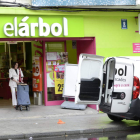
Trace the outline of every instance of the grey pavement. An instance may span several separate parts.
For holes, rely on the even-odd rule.
[[[106,114],[102,113],[100,114],[95,110],[89,107],[85,110],[77,110],[61,109],[60,106],[39,106],[31,105],[31,107],[30,111],[22,110],[24,111],[16,111],[13,107],[9,106],[1,106],[0,109],[0,139],[14,139],[19,138],[23,139],[31,137],[37,138],[38,137],[44,137],[59,136],[61,140],[61,136],[73,135],[97,133],[103,133],[127,130],[140,130],[140,126],[138,121],[129,121],[125,120],[119,123],[116,123],[112,121],[108,118]],[[66,123],[64,124],[57,124],[57,123],[59,119],[60,119]]]

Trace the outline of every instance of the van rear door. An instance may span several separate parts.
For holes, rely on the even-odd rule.
[[[104,57],[95,55],[87,54],[81,54],[79,57],[78,74],[76,85],[75,94],[75,103],[82,104],[100,104],[102,91],[103,73],[103,61]]]
[[[130,59],[122,58],[115,58],[115,69],[114,85],[112,94],[112,98],[111,111],[113,113],[126,113],[129,109],[130,103],[132,98],[133,86],[134,69],[134,67],[132,61]]]

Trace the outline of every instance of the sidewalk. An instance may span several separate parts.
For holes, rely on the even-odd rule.
[[[12,107],[11,102],[13,101],[9,100],[0,100],[0,121],[9,120],[16,120],[25,119],[23,120],[30,119],[34,119],[49,118],[47,119],[54,117],[61,117],[59,118],[66,116],[87,115],[93,115],[98,113],[97,111],[91,108],[87,108],[86,110],[75,110],[63,109],[62,110],[60,106],[47,106],[47,107],[43,105],[44,106],[31,105],[30,107],[30,111],[26,111],[23,107],[23,111],[17,111]]]
[[[60,106],[47,106],[49,107],[41,106],[36,106],[32,105],[30,111],[22,110],[24,111],[17,111],[13,108],[11,106],[3,107],[5,106],[0,107],[0,139],[10,139],[23,138],[21,139],[32,137],[37,137],[41,136],[43,137],[58,136],[73,135],[91,133],[100,133],[117,131],[126,130],[131,130],[140,129],[139,124],[139,122],[125,120],[120,123],[116,123],[110,120],[105,113],[100,114],[95,110],[88,108],[85,110],[75,110],[61,109]],[[57,123],[60,118],[66,124],[57,124]]]

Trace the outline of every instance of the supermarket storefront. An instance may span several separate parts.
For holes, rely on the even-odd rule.
[[[14,61],[20,60],[19,56],[19,46],[21,45],[23,56],[24,63],[19,66],[25,71],[32,71],[33,75],[36,71],[33,67],[33,58],[38,56],[42,58],[42,71],[40,74],[42,75],[42,79],[34,81],[34,80],[30,78],[30,82],[31,86],[30,91],[32,97],[36,87],[32,87],[40,83],[42,86],[42,91],[44,102],[43,102],[45,106],[52,105],[60,105],[64,101],[62,95],[63,91],[64,73],[64,66],[65,62],[77,64],[78,60],[79,53],[89,53],[94,54],[96,53],[95,46],[95,37],[84,37],[84,28],[83,17],[79,16],[75,17],[71,16],[35,16],[27,15],[29,16],[21,15],[1,15],[2,22],[0,27],[2,32],[0,36],[1,46],[5,48],[0,52],[3,59],[7,57],[10,61],[6,64],[8,65],[1,64],[1,71],[4,73],[8,73],[8,70],[11,66]],[[3,86],[0,94],[1,98],[8,99],[11,97],[10,93],[10,89],[6,92],[7,96],[6,96],[1,92],[4,92],[4,87],[8,90],[8,75],[4,75],[6,76],[1,76],[1,81]],[[63,71],[58,71],[56,74],[54,70],[55,67],[63,69]],[[25,83],[29,77],[24,76]],[[58,78],[57,83],[55,82],[55,78]],[[7,83],[3,82],[7,79]],[[28,50],[30,47],[30,51]]]
[[[22,66],[25,70],[32,71],[32,60],[33,56],[38,56],[42,57],[42,72],[43,76],[42,81],[42,86],[44,101],[45,106],[52,105],[59,105],[63,102],[62,93],[62,85],[60,88],[61,93],[56,92],[56,87],[55,78],[60,76],[62,80],[64,70],[60,73],[54,74],[54,69],[56,65],[64,65],[65,62],[76,64],[78,63],[78,58],[80,53],[86,53],[95,54],[107,57],[114,56],[139,56],[139,53],[133,53],[132,43],[140,43],[139,33],[134,32],[138,30],[138,25],[135,17],[139,16],[137,12],[93,12],[80,12],[76,13],[47,11],[33,11],[22,8],[7,8],[7,11],[0,10],[1,15],[0,16],[1,20],[0,29],[0,39],[1,43],[0,48],[1,53],[9,53],[9,58],[16,56],[10,54],[11,48],[9,47],[15,45],[7,45],[9,41],[14,41],[18,44],[23,44],[24,56],[27,55],[24,59],[24,65]],[[126,19],[128,24],[127,29],[121,29],[121,19]],[[52,52],[53,60],[46,55]],[[9,63],[7,70],[9,69],[13,59]],[[1,76],[1,81],[8,77]],[[12,54],[16,50],[13,46]],[[2,70],[3,66],[0,65]],[[2,93],[0,91],[0,96]],[[25,77],[29,77],[28,75]],[[33,86],[33,80],[32,83]]]

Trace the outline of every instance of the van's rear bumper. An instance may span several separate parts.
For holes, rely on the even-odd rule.
[[[126,113],[112,113],[110,112],[111,108],[111,107],[106,105],[102,103],[99,105],[100,111],[101,111],[108,114],[122,118],[129,120],[140,120],[140,99],[138,98],[133,100],[132,100],[129,111]]]

